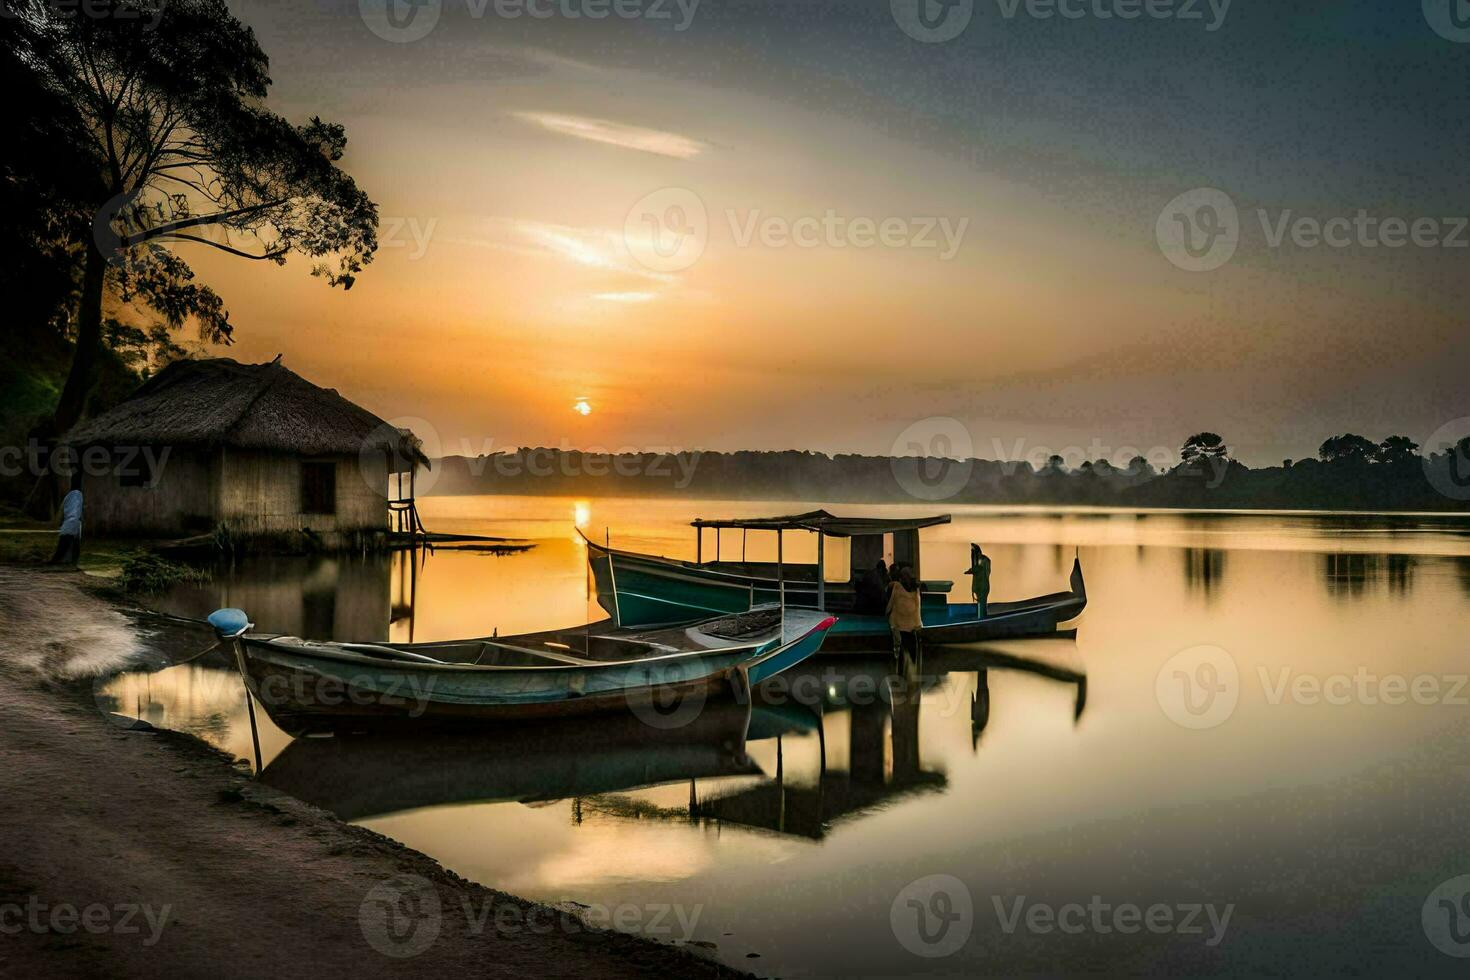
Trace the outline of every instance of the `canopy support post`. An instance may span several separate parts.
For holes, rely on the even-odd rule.
[[[784,639],[785,586],[784,573],[783,540],[783,530],[778,527],[777,533],[778,595]]]
[[[817,607],[819,611],[825,611],[825,586],[824,535],[819,529],[818,533],[816,573],[817,577]]]
[[[696,564],[702,564],[702,547],[703,529],[701,525],[696,525]]]

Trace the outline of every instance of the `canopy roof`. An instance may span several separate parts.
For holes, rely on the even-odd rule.
[[[771,530],[802,530],[816,532],[835,537],[846,537],[892,533],[951,523],[951,516],[947,514],[915,518],[875,518],[834,516],[822,509],[801,514],[758,518],[715,520],[696,519],[690,525],[697,528],[729,528]]]

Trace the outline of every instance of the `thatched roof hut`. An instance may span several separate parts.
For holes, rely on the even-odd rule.
[[[186,447],[228,446],[240,449],[313,456],[359,453],[373,449],[391,450],[404,459],[429,465],[411,432],[394,428],[370,412],[342,397],[337,391],[312,384],[277,361],[244,365],[226,357],[206,360],[181,360],[168,365],[116,407],[73,428],[64,441],[75,446],[118,444]]]
[[[391,425],[332,390],[312,384],[280,363],[244,364],[221,358],[171,363],[116,407],[73,428],[63,442],[80,450],[106,446],[114,463],[107,474],[88,467],[83,483],[90,526],[95,530],[147,533],[189,532],[223,526],[244,534],[302,530],[316,535],[386,530],[388,475],[430,465],[413,433]]]

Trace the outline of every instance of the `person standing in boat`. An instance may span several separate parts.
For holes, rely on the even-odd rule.
[[[971,543],[971,563],[967,573],[971,576],[972,594],[977,605],[977,614],[980,619],[987,616],[988,599],[990,588],[991,559],[985,555],[978,543]]]
[[[900,566],[893,578],[888,595],[887,613],[891,630],[894,636],[896,652],[908,652],[918,656],[918,634],[922,626],[919,585],[908,566]]]
[[[80,559],[82,526],[83,496],[81,490],[81,476],[79,472],[72,475],[71,489],[64,497],[62,503],[62,522],[59,529],[57,545],[51,560],[52,564],[76,565]]]

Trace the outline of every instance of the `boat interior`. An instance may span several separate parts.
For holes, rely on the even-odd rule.
[[[779,609],[764,608],[692,626],[651,629],[636,633],[617,630],[610,619],[577,627],[510,636],[423,643],[324,643],[292,637],[256,637],[281,645],[289,645],[307,651],[339,651],[377,659],[408,663],[509,667],[530,667],[602,665],[682,654],[693,655],[719,649],[728,650],[780,637],[783,624]]]

